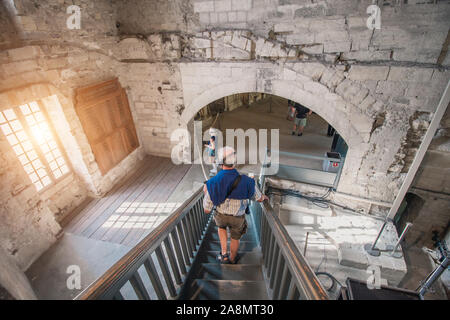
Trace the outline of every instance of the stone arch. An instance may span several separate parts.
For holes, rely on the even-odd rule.
[[[180,69],[183,86],[185,109],[180,119],[182,126],[186,126],[199,110],[208,104],[220,98],[234,94],[252,92],[272,94],[301,103],[320,115],[340,133],[349,147],[338,190],[350,192],[355,190],[355,168],[359,168],[369,146],[368,142],[373,121],[358,108],[322,84],[283,66],[264,63],[190,63],[182,64]]]
[[[367,134],[373,121],[353,108],[351,117],[347,115],[351,106],[346,101],[323,85],[301,76],[310,85],[315,85],[320,92],[315,94],[305,89],[301,80],[287,80],[282,77],[279,78],[265,79],[259,77],[240,80],[233,77],[204,90],[195,90],[191,84],[185,86],[186,82],[183,83],[184,95],[186,104],[185,109],[181,117],[181,122],[184,126],[194,117],[197,112],[208,104],[216,100],[230,95],[242,93],[249,93],[253,92],[271,94],[295,101],[306,106],[318,114],[336,129],[346,141],[350,148],[358,146],[367,142]],[[352,120],[353,115],[359,120],[364,122],[363,127],[359,124],[357,127]],[[197,79],[189,77],[192,82],[192,80],[202,82],[201,75]],[[280,74],[285,74],[283,68]],[[233,69],[237,69],[233,63]]]

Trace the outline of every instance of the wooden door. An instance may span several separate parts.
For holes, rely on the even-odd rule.
[[[97,162],[103,175],[105,174],[139,146],[138,138],[129,106],[128,99],[125,91],[121,86],[117,78],[109,81],[87,87],[80,88],[76,90],[76,110]]]

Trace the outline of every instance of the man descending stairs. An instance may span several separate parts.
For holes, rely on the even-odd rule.
[[[235,168],[236,159],[234,149],[230,147],[225,147],[219,150],[218,157],[223,168],[216,176],[205,183],[204,190],[205,195],[203,205],[205,214],[214,214],[215,232],[209,229],[208,238],[203,241],[204,245],[202,249],[203,256],[196,259],[201,265],[195,266],[200,269],[195,280],[190,288],[189,298],[203,297],[210,299],[238,298],[237,296],[243,299],[250,295],[255,299],[263,299],[265,290],[260,290],[266,286],[262,280],[262,272],[259,260],[257,264],[243,264],[243,258],[248,254],[254,254],[254,250],[258,251],[258,245],[252,233],[247,233],[248,225],[246,217],[250,200],[263,201],[267,199],[258,188],[252,178],[240,174]],[[213,251],[217,254],[217,261],[213,262],[207,259]],[[240,243],[242,237],[247,234],[247,239]],[[237,254],[240,245],[242,254]],[[192,293],[193,288],[197,289]]]
[[[213,220],[207,231],[204,239],[196,257],[195,263],[192,267],[192,272],[186,281],[180,295],[180,299],[201,300],[267,300],[269,298],[262,268],[262,254],[256,238],[255,228],[253,226],[250,219],[248,218],[249,226],[246,234],[241,239],[239,250],[239,260],[237,264],[228,264],[217,262],[217,254],[221,249],[218,233],[218,229]]]

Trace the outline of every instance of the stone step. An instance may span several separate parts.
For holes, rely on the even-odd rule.
[[[264,281],[225,280],[209,280],[197,279],[192,283],[190,299],[193,300],[268,300],[269,298],[267,291],[266,285]]]
[[[197,277],[206,280],[239,280],[260,281],[264,280],[261,268],[261,265],[251,264],[241,264],[239,260],[239,264],[229,264],[209,263],[204,263],[201,267],[201,269]]]

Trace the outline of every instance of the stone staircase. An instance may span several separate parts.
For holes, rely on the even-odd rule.
[[[239,250],[240,259],[238,263],[234,265],[230,264],[221,264],[215,259],[220,251],[220,243],[217,231],[217,227],[213,220],[207,231],[204,239],[200,247],[194,264],[192,267],[192,272],[188,277],[180,293],[180,299],[187,300],[265,300],[269,299],[267,288],[262,269],[262,254],[254,230],[251,226],[251,219],[247,217],[249,227],[247,232],[241,239]]]

